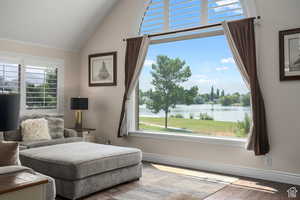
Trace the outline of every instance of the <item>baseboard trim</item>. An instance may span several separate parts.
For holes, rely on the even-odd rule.
[[[219,173],[233,175],[247,177],[259,179],[290,184],[295,185],[300,185],[300,174],[296,174],[279,171],[254,168],[252,168],[241,166],[232,165],[216,163],[211,163],[209,162],[190,159],[185,158],[166,155],[150,153],[143,152],[143,161],[145,161],[163,164],[194,169],[198,170],[202,170]]]

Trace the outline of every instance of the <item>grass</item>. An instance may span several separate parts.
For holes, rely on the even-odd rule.
[[[190,119],[178,118],[169,118],[168,121],[168,127],[172,127],[186,129],[192,131],[193,134],[209,135],[214,136],[221,136],[242,137],[240,136],[235,134],[235,130],[237,129],[237,123],[235,122],[228,122],[209,120]],[[164,118],[141,117],[140,118],[140,130],[158,131],[165,132],[173,132],[188,133],[187,131],[181,130],[183,131],[170,129],[171,128],[165,129],[166,128],[156,126],[156,125],[163,126],[164,126]]]
[[[141,130],[155,131],[162,132],[170,132],[183,133],[187,133],[191,134],[190,133],[189,131],[179,130],[169,128],[165,128],[154,126],[147,125],[143,124],[139,124],[140,131]]]

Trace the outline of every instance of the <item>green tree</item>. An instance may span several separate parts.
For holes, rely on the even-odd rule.
[[[233,101],[231,96],[223,96],[222,98],[221,96],[220,102],[222,106],[229,106],[233,104]]]
[[[221,93],[221,97],[224,97],[225,95],[225,93],[224,88]]]
[[[216,94],[216,98],[219,98],[220,96],[220,89],[217,89]]]
[[[250,106],[250,93],[248,93],[243,95],[242,94],[241,101],[242,106]]]
[[[205,102],[205,100],[202,95],[197,95],[194,99],[194,104],[204,104]]]
[[[190,105],[194,103],[194,100],[198,93],[198,87],[196,86],[191,87],[189,90],[184,90],[183,101],[184,104],[189,105]]]
[[[139,105],[141,105],[145,104],[145,94],[140,88],[139,90]]]
[[[210,99],[213,103],[214,101],[215,93],[214,92],[214,88],[215,87],[211,86]]]
[[[165,114],[165,129],[168,125],[168,113],[170,112],[170,108],[174,108],[178,102],[182,101],[182,96],[185,92],[184,88],[181,85],[181,83],[186,82],[191,75],[190,67],[186,65],[185,61],[180,60],[179,58],[173,59],[163,55],[159,55],[161,56],[157,56],[157,64],[152,64],[152,69],[151,73],[153,78],[152,83],[154,90],[149,90],[149,99],[146,103],[147,108],[151,110],[152,112],[157,113],[161,110],[163,110]]]

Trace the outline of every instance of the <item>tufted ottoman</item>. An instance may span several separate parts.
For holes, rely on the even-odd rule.
[[[57,194],[68,199],[77,199],[104,189],[126,182],[139,179],[142,174],[142,155],[139,149],[114,146],[83,142],[61,144],[25,150],[20,152],[20,158],[22,165],[32,168],[36,171],[55,178]]]

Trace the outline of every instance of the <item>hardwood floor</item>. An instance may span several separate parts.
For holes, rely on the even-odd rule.
[[[205,172],[180,168],[167,166],[158,164],[144,163],[143,177],[140,180],[121,185],[95,194],[82,199],[85,200],[157,200],[161,199],[164,200],[289,200],[291,199],[300,200],[300,191],[297,198],[288,198],[287,190],[294,185],[291,185],[254,179]],[[300,186],[294,186],[297,188],[300,190]],[[59,197],[57,200],[61,200]]]

